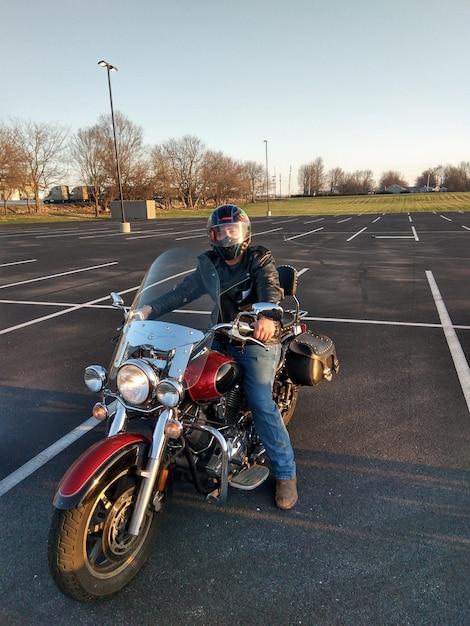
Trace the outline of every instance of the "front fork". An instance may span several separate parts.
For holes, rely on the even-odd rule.
[[[170,409],[165,409],[160,416],[157,422],[153,435],[153,443],[146,468],[140,471],[142,482],[138,495],[129,527],[128,532],[133,535],[138,535],[141,526],[152,495],[158,472],[162,462],[168,438],[165,432],[167,422],[172,416],[174,412]]]
[[[165,434],[165,430],[167,422],[173,415],[173,410],[169,409],[165,409],[161,414],[154,429],[152,447],[148,459],[147,466],[138,472],[142,480],[128,531],[131,534],[137,536],[143,523],[144,517],[152,495],[158,472],[162,462],[168,438]],[[128,419],[125,406],[118,400],[115,414],[107,436],[110,437],[124,431],[126,427]]]

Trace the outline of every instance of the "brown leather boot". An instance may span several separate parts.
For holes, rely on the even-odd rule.
[[[284,510],[288,510],[294,507],[298,500],[297,485],[296,487],[297,478],[286,480],[276,480],[276,486],[275,501],[277,507]]]

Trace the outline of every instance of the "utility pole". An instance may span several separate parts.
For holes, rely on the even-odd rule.
[[[265,146],[265,150],[266,172],[266,199],[267,203],[266,216],[271,216],[271,212],[269,204],[269,180],[268,159],[268,144],[267,140],[264,140]]]

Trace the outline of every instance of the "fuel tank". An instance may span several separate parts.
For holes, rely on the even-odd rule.
[[[199,356],[190,363],[185,374],[185,380],[188,393],[192,401],[204,401],[216,399],[222,396],[230,390],[240,379],[242,371],[240,365],[230,357],[215,350],[210,350],[208,354],[204,354]]]

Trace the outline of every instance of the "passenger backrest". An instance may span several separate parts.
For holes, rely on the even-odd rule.
[[[277,267],[280,284],[284,291],[284,296],[295,296],[297,289],[297,272],[295,268],[291,266],[287,265],[281,265]]]

